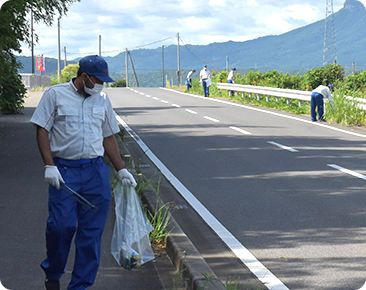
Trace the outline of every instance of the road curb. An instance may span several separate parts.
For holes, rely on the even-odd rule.
[[[185,289],[193,290],[200,289],[213,289],[217,290],[226,289],[193,244],[180,227],[173,217],[169,212],[168,214],[170,219],[166,232],[172,231],[166,236],[166,251],[182,282],[185,286]],[[143,201],[148,205],[148,209],[154,214],[157,207],[157,198],[155,193],[151,192],[144,193]],[[160,199],[159,204],[164,204]],[[204,277],[210,277],[209,280]]]
[[[172,231],[166,236],[166,251],[177,273],[178,279],[184,285],[184,289],[190,290],[209,289],[221,290],[226,289],[222,283],[196,248],[175,220],[169,211],[168,213],[170,219],[166,232]],[[148,191],[143,194],[143,201],[147,206],[149,210],[154,215],[157,207],[158,198],[156,192]],[[118,143],[122,157],[126,163],[130,162],[134,163],[134,159],[138,161],[139,157],[132,154],[125,144],[120,138],[117,138]],[[160,207],[165,204],[160,198],[159,203]],[[139,148],[135,141],[132,143]],[[169,206],[164,209],[169,210]]]

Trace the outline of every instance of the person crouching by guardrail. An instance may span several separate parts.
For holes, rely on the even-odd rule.
[[[230,72],[227,79],[228,81],[228,83],[230,83],[234,84],[234,76],[236,69],[237,68],[233,67]],[[229,91],[229,97],[230,97],[234,96],[234,91]]]
[[[317,121],[316,114],[316,107],[317,109],[319,122],[324,121],[323,117],[324,113],[324,103],[323,99],[324,97],[328,99],[331,106],[334,110],[334,107],[333,102],[331,94],[334,90],[334,87],[331,83],[327,86],[321,85],[316,88],[316,89],[312,91],[311,98],[311,120],[313,121]]]
[[[189,91],[192,86],[192,81],[191,76],[194,72],[195,74],[195,71],[197,70],[193,69],[188,73],[186,81],[187,88],[187,91]]]
[[[204,92],[205,97],[209,97],[209,87],[211,84],[211,79],[210,81],[211,74],[209,70],[207,69],[207,65],[204,65],[202,70],[200,72],[200,81],[202,84]]]

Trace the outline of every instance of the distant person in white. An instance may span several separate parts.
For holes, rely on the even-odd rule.
[[[234,75],[236,71],[236,69],[237,68],[233,67],[230,72],[227,79],[228,81],[228,83],[230,83],[234,84],[234,77],[235,79]],[[234,95],[234,91],[229,91],[229,96],[233,96]]]
[[[192,81],[191,76],[194,72],[195,74],[195,71],[197,70],[193,69],[188,73],[186,81],[187,88],[187,91],[189,91],[189,90],[192,86]]]
[[[324,109],[324,103],[323,99],[324,97],[328,99],[330,104],[334,110],[334,107],[333,102],[331,94],[334,90],[334,87],[331,83],[327,86],[321,85],[316,88],[316,89],[312,91],[311,98],[311,120],[313,121],[317,121],[316,114],[316,107],[317,109],[319,122],[323,121]]]
[[[209,87],[211,83],[210,76],[211,78],[211,74],[210,72],[207,68],[207,65],[204,65],[202,70],[200,72],[200,81],[202,84],[205,97],[209,97]]]

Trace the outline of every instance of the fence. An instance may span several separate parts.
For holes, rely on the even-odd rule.
[[[50,78],[49,76],[30,74],[21,74],[22,78],[22,81],[26,88],[30,89],[28,90],[32,90],[36,87],[49,87],[51,84]]]
[[[302,106],[303,101],[311,102],[311,91],[305,91],[286,89],[267,87],[249,85],[245,85],[224,83],[216,83],[218,90],[225,90],[237,92],[241,92],[244,99],[245,93],[248,93],[251,98],[254,95],[260,101],[261,95],[265,96],[267,101],[269,101],[269,96],[273,96],[277,98],[277,101],[279,101],[279,98],[287,98],[287,104],[290,104],[290,99],[295,99],[299,100],[299,106]],[[352,101],[358,102],[360,107],[366,110],[366,99],[358,98],[354,98],[350,96],[345,97]]]

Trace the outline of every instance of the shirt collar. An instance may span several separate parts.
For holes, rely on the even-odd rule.
[[[74,84],[74,80],[77,78],[72,78],[70,81],[70,85],[74,90],[76,92],[81,96],[84,97],[81,93],[76,87]],[[87,97],[89,97],[91,96],[87,94]]]

